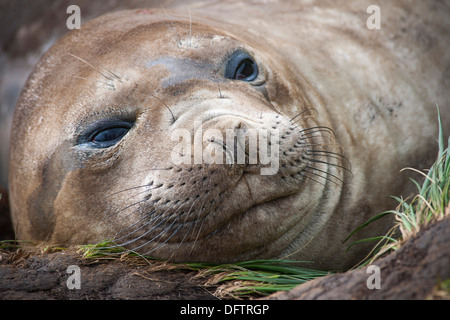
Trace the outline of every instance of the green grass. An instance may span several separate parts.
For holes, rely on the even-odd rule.
[[[307,281],[328,275],[329,272],[300,267],[304,262],[285,260],[255,260],[226,265],[209,266],[201,272],[201,276],[210,276],[207,284],[216,285],[220,285],[216,290],[215,295],[220,298],[226,297],[230,298],[238,299],[259,296],[264,296],[276,292],[290,290],[299,285]]]
[[[7,249],[11,250],[20,248],[24,245],[22,244],[29,244],[33,243],[29,241],[11,240],[4,240],[0,241],[0,249]]]
[[[96,244],[80,245],[78,251],[83,254],[83,258],[90,259],[117,259],[117,257],[121,255],[126,254],[127,250],[122,247],[118,246],[111,240],[105,240]],[[129,256],[137,255],[137,253],[132,252],[128,252]]]
[[[105,241],[94,245],[87,245],[79,246],[79,252],[83,253],[83,257],[87,259],[125,259],[131,257],[136,257],[144,259],[148,262],[155,263],[159,262],[163,264],[165,269],[185,269],[198,271],[197,277],[205,279],[205,286],[209,287],[213,286],[216,287],[214,295],[220,298],[227,298],[238,299],[264,296],[279,291],[289,290],[307,281],[320,277],[327,276],[329,272],[316,270],[307,268],[300,266],[309,262],[304,262],[285,260],[259,260],[249,261],[232,264],[188,263],[171,263],[136,253],[117,246],[112,241]]]

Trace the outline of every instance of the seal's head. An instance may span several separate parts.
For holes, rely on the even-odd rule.
[[[10,181],[13,215],[18,238],[47,241],[59,244],[78,244],[113,239],[119,244],[149,255],[181,261],[229,262],[246,259],[282,257],[298,251],[302,257],[314,260],[324,243],[318,240],[324,224],[337,205],[344,177],[345,165],[326,123],[319,124],[312,104],[303,90],[304,85],[277,49],[248,33],[233,33],[233,26],[227,28],[202,18],[192,21],[174,13],[136,10],[110,14],[96,19],[64,37],[44,55],[29,79],[16,109],[12,135]]]

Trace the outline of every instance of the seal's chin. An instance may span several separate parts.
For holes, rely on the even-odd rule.
[[[163,241],[153,241],[141,246],[140,251],[145,255],[153,256],[174,261],[195,262],[229,263],[251,259],[270,258],[280,256],[292,242],[299,230],[307,221],[301,222],[305,217],[307,210],[294,209],[294,206],[299,205],[299,194],[291,194],[253,205],[245,210],[234,213],[232,218],[224,224],[218,226],[206,234],[201,234],[202,223],[206,225],[207,221],[198,221],[196,227],[186,226],[187,228],[174,228],[178,234]],[[193,232],[194,237],[189,237],[185,232]],[[292,214],[293,210],[298,211],[297,215]],[[181,240],[173,241],[174,238],[181,239]]]
[[[170,214],[167,209],[156,214],[152,211],[147,211],[139,221],[147,221],[141,226],[137,225],[132,227],[141,230],[122,240],[126,247],[141,254],[174,261],[182,261],[224,263],[260,258],[272,258],[281,255],[308,221],[306,216],[313,211],[312,204],[317,203],[314,198],[321,193],[322,185],[305,184],[306,179],[301,173],[284,178],[287,169],[283,168],[279,173],[273,176],[262,176],[258,174],[243,173],[235,184],[219,196],[214,196],[194,199],[181,209],[172,207]],[[206,202],[216,203],[206,211]]]

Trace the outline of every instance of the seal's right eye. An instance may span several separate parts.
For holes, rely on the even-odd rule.
[[[254,59],[248,53],[241,51],[235,51],[229,58],[225,70],[225,77],[232,80],[238,80],[243,81],[250,82],[256,79],[258,75],[258,67]]]
[[[128,122],[120,121],[101,121],[91,125],[82,136],[79,142],[81,144],[89,145],[90,147],[99,148],[106,148],[110,147],[114,145],[122,139],[128,132],[132,128],[132,123]]]

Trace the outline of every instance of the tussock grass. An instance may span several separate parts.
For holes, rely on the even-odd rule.
[[[151,270],[160,270],[185,269],[199,271],[195,277],[205,279],[205,287],[216,287],[214,295],[219,298],[243,299],[245,298],[265,296],[275,292],[289,290],[307,281],[330,274],[330,272],[317,270],[307,268],[300,266],[309,262],[292,261],[288,260],[260,260],[248,261],[232,264],[187,263],[173,263],[138,254],[117,246],[112,241],[106,241],[93,245],[89,245],[79,246],[79,252],[83,253],[83,257],[87,259],[118,259],[123,260],[137,258],[146,260],[148,263],[153,265]]]
[[[360,242],[373,241],[378,241],[367,258],[359,266],[369,264],[382,255],[387,252],[398,249],[402,243],[431,223],[441,220],[445,217],[450,216],[450,137],[444,137],[442,123],[438,107],[438,114],[439,130],[438,143],[439,151],[435,162],[430,169],[423,172],[413,168],[406,168],[401,171],[410,170],[419,173],[424,179],[422,184],[412,179],[411,180],[415,185],[417,189],[417,193],[405,199],[401,197],[391,196],[399,203],[396,209],[387,211],[379,214],[368,221],[353,231],[347,239],[359,230],[369,225],[373,222],[387,215],[395,215],[395,224],[386,235],[362,240],[353,243],[349,247]],[[393,235],[400,230],[400,237],[394,238]],[[447,147],[444,146],[447,141]]]
[[[127,250],[122,247],[118,246],[111,240],[105,240],[95,244],[82,245],[78,246],[79,248],[78,252],[83,253],[83,258],[90,259],[118,259],[118,257],[128,255],[133,256],[137,256],[138,254],[131,251],[127,252]]]
[[[310,280],[330,274],[329,272],[300,267],[306,262],[283,260],[256,260],[227,265],[214,266],[203,270],[200,274],[202,276],[210,276],[206,285],[220,285],[216,290],[214,294],[220,298],[228,298],[239,299],[260,296],[264,296],[276,292],[290,290],[297,286]]]
[[[4,240],[0,241],[0,249],[10,250],[22,248],[24,244],[29,244],[33,243],[29,241],[11,240]]]
[[[427,174],[412,168],[407,168],[403,170],[412,170],[418,172],[423,175],[425,179],[422,185],[413,180],[412,181],[416,186],[418,190],[418,194],[413,197],[409,201],[394,197],[400,204],[398,210],[392,211],[396,216],[399,222],[399,226],[403,239],[415,234],[428,224],[437,220],[442,220],[445,216],[449,214],[450,184],[450,136],[448,139],[446,149],[443,133],[442,124],[439,116],[439,141],[438,139],[439,151],[438,156],[436,161],[430,169]]]

